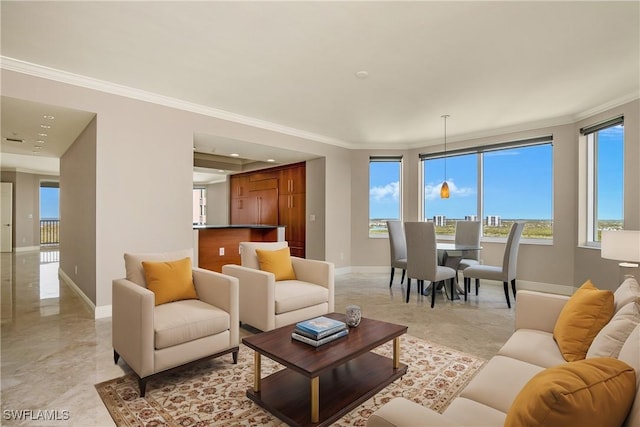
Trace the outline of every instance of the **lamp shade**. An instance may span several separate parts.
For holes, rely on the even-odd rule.
[[[601,257],[603,258],[623,261],[640,262],[640,231],[632,230],[619,230],[617,231],[603,231],[601,237]]]

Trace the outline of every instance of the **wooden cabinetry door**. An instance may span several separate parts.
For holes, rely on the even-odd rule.
[[[271,189],[268,189],[252,191],[250,193],[251,197],[255,202],[256,206],[255,213],[256,211],[255,224],[266,225],[278,225],[279,216],[278,213],[278,191],[275,187]]]
[[[230,214],[230,223],[233,225],[252,225],[257,223],[256,220],[257,216],[256,211],[256,199],[248,196],[246,197],[237,197],[230,200],[231,205]]]
[[[249,188],[249,180],[250,182],[249,176],[232,176],[230,179],[230,198],[246,197],[248,196]]]
[[[306,204],[305,194],[287,194],[279,196],[279,202],[280,224],[285,226],[285,240],[287,240],[291,251],[291,255],[299,257],[305,257],[305,237],[306,233],[305,220],[305,202]]]
[[[306,192],[306,170],[304,166],[298,166],[296,167],[288,168],[280,171],[279,184],[279,188],[280,194],[301,194]]]

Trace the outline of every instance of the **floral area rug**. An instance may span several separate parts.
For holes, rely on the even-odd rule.
[[[171,372],[148,381],[145,398],[139,398],[137,378],[132,374],[97,384],[96,388],[117,426],[198,426],[285,426],[286,424],[254,403],[246,397],[246,390],[253,386],[253,351],[241,344],[237,366],[232,364],[230,354]],[[451,401],[478,371],[486,361],[479,358],[405,335],[401,339],[401,362],[409,366],[406,374],[336,422],[335,426],[364,426],[369,415],[395,397],[403,397],[442,413]],[[284,367],[262,356],[262,373],[264,377]],[[390,358],[393,350],[390,342],[374,351]]]

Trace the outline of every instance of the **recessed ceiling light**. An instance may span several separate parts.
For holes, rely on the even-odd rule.
[[[41,140],[36,140],[36,143],[43,144],[47,141]]]
[[[267,162],[275,162],[275,160],[273,159],[267,159]]]
[[[43,118],[48,120],[52,120],[56,118],[55,117],[51,115],[44,115]]]
[[[225,171],[221,169],[219,169],[218,172],[220,173],[224,173]]]
[[[38,133],[38,136],[42,137],[46,137],[49,136],[45,133]]]
[[[40,127],[44,129],[49,129],[52,127],[49,125],[41,124]]]
[[[356,77],[360,79],[365,79],[369,77],[369,72],[365,70],[360,70],[362,71],[357,71],[355,74]]]
[[[237,153],[231,153],[230,156],[235,157],[239,157],[239,154]]]

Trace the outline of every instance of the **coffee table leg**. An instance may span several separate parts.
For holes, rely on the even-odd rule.
[[[261,355],[258,351],[254,351],[254,392],[260,392],[261,388]]]
[[[401,338],[397,337],[393,339],[393,367],[394,369],[398,369],[400,365],[400,339]]]
[[[311,379],[311,423],[315,423],[319,422],[319,377],[315,377]]]

